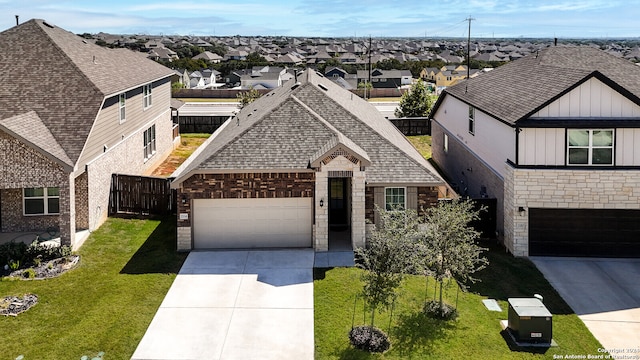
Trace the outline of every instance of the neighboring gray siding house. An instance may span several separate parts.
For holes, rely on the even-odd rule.
[[[172,125],[170,107],[170,77],[174,74],[171,70],[145,58],[145,54],[99,47],[73,34],[41,20],[31,20],[0,33],[0,93],[0,232],[42,232],[50,228],[58,230],[62,242],[77,247],[82,240],[75,238],[76,231],[82,229],[95,230],[107,217],[111,173],[142,174],[152,170],[173,147]]]
[[[368,229],[378,222],[375,205],[385,208],[395,205],[418,210],[433,206],[438,200],[438,187],[444,184],[439,175],[402,134],[369,103],[341,88],[322,75],[308,69],[288,82],[248,105],[220,128],[175,172],[172,187],[178,189],[178,249],[277,247],[312,247],[320,252],[330,249],[335,239],[347,237],[352,247],[364,246]]]
[[[385,70],[375,69],[371,71],[371,80],[373,88],[398,88],[402,86],[411,84],[413,80],[412,73],[408,70]],[[369,81],[369,72],[366,70],[358,70],[357,75],[358,83]]]
[[[439,98],[432,111],[432,143],[434,160],[463,195],[498,198],[498,235],[512,254],[520,256],[548,255],[553,256],[640,257],[640,68],[627,60],[620,59],[590,47],[551,47],[498,68],[481,76],[447,88]]]

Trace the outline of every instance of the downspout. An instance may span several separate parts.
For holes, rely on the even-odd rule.
[[[519,164],[519,135],[521,131],[521,128],[517,126],[515,128],[516,137],[515,138],[515,159],[514,164],[515,162],[516,168]]]

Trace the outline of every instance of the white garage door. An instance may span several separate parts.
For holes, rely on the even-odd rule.
[[[253,199],[198,199],[194,200],[193,216],[194,248],[199,249],[226,248],[287,247],[312,247],[312,198],[281,198]]]

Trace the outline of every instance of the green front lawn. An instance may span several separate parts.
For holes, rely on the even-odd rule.
[[[79,359],[83,355],[95,356],[100,351],[105,352],[105,359],[129,359],[133,353],[172,283],[186,256],[175,251],[175,232],[174,219],[158,220],[128,220],[111,218],[90,236],[78,253],[81,257],[79,266],[55,279],[31,281],[0,281],[0,297],[33,293],[39,297],[39,303],[17,317],[0,317],[0,359],[13,359],[22,354],[26,360],[59,359]]]
[[[427,135],[423,135],[419,136],[407,136],[407,138],[412,144],[420,153],[425,159],[429,160],[432,156],[431,146],[432,140],[431,136]]]
[[[314,284],[315,318],[315,342],[317,359],[512,359],[551,358],[553,354],[598,354],[599,343],[530,261],[524,259],[514,258],[495,246],[487,255],[491,265],[478,275],[483,281],[473,286],[470,292],[456,294],[455,286],[451,286],[446,295],[446,301],[454,306],[458,295],[459,319],[449,322],[443,322],[426,317],[420,312],[426,296],[431,300],[434,296],[434,280],[430,279],[428,285],[423,277],[412,276],[406,279],[401,289],[391,320],[388,313],[376,314],[376,326],[391,335],[391,349],[385,354],[368,354],[352,348],[349,343],[348,333],[352,325],[361,325],[369,321],[369,314],[364,315],[362,298],[355,301],[361,289],[360,270],[355,268],[337,268],[316,271]],[[546,305],[553,314],[553,338],[559,345],[546,351],[510,348],[501,332],[500,320],[507,319],[507,297],[530,297],[535,293],[543,294]],[[488,298],[497,299],[503,312],[493,312],[486,309],[481,300]]]

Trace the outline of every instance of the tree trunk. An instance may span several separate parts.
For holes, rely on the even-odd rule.
[[[439,302],[440,310],[444,309],[443,308],[443,281],[445,280],[441,280],[440,283],[440,287]]]

